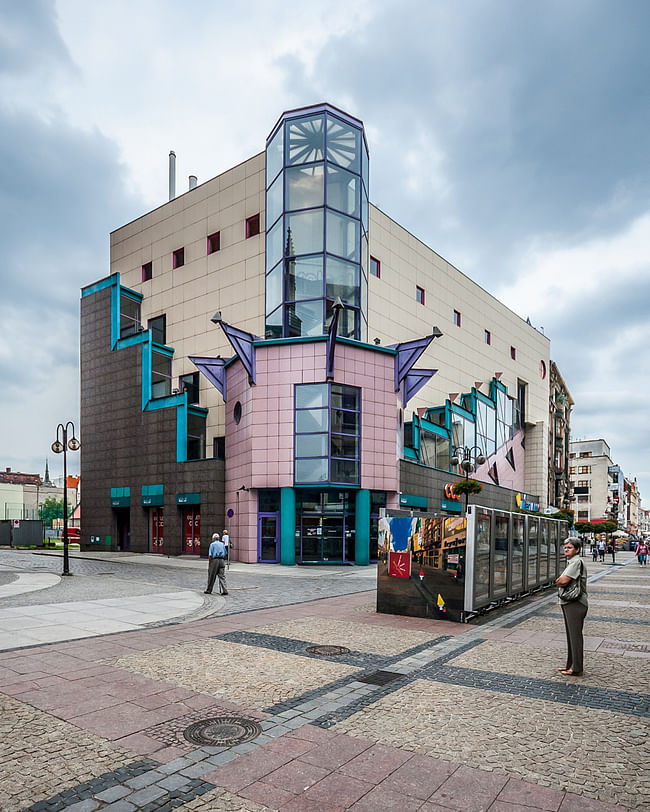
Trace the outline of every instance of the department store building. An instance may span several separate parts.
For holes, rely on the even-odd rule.
[[[264,151],[112,232],[110,274],[81,290],[82,546],[86,548],[206,555],[211,533],[230,529],[233,558],[246,562],[366,564],[376,558],[379,509],[404,508],[458,516],[463,506],[449,491],[461,474],[450,461],[457,446],[487,457],[472,475],[486,484],[475,501],[491,507],[546,507],[549,472],[549,339],[369,202],[369,154],[363,122],[327,104],[284,112],[269,134]]]

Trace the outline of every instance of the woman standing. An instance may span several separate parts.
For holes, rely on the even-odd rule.
[[[583,672],[583,627],[588,608],[587,591],[586,587],[587,577],[586,568],[579,555],[581,547],[580,541],[575,538],[566,538],[564,545],[564,552],[568,562],[566,568],[557,579],[559,601],[563,612],[567,642],[567,664],[565,668],[557,669],[566,676],[581,676]],[[567,594],[573,584],[577,589],[577,597]]]

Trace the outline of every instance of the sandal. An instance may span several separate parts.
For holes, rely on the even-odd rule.
[[[567,670],[563,673],[567,676],[571,676],[578,677],[583,676],[583,671],[577,672],[571,671],[573,670]]]

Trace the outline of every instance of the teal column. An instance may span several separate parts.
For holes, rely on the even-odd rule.
[[[280,519],[280,563],[283,565],[295,565],[295,536],[296,518],[295,514],[296,506],[295,492],[293,488],[284,486],[281,490]]]
[[[362,489],[356,492],[356,498],[355,502],[356,512],[356,519],[355,534],[356,538],[355,549],[355,564],[360,566],[369,565],[370,527],[370,491],[367,489]]]

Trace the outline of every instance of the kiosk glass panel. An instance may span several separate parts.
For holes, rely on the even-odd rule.
[[[478,510],[476,516],[476,530],[474,576],[474,597],[477,604],[485,603],[489,600],[490,590],[490,536],[491,514],[483,510]]]
[[[524,560],[525,538],[525,519],[523,515],[514,514],[512,520],[512,545],[511,568],[511,594],[515,594],[524,589]]]
[[[538,532],[539,528],[537,519],[528,517],[528,563],[527,572],[528,576],[527,587],[531,588],[537,585],[538,580],[537,576],[538,560]]]
[[[507,593],[508,540],[509,518],[508,514],[495,512],[494,517],[495,521],[494,534],[494,564],[493,587],[493,597],[501,597]]]
[[[539,578],[540,583],[544,583],[548,580],[549,538],[549,521],[543,520],[540,522],[541,526],[539,557],[540,555]]]
[[[556,578],[558,574],[558,555],[559,549],[558,545],[560,526],[557,521],[550,522],[550,554],[549,577]]]

